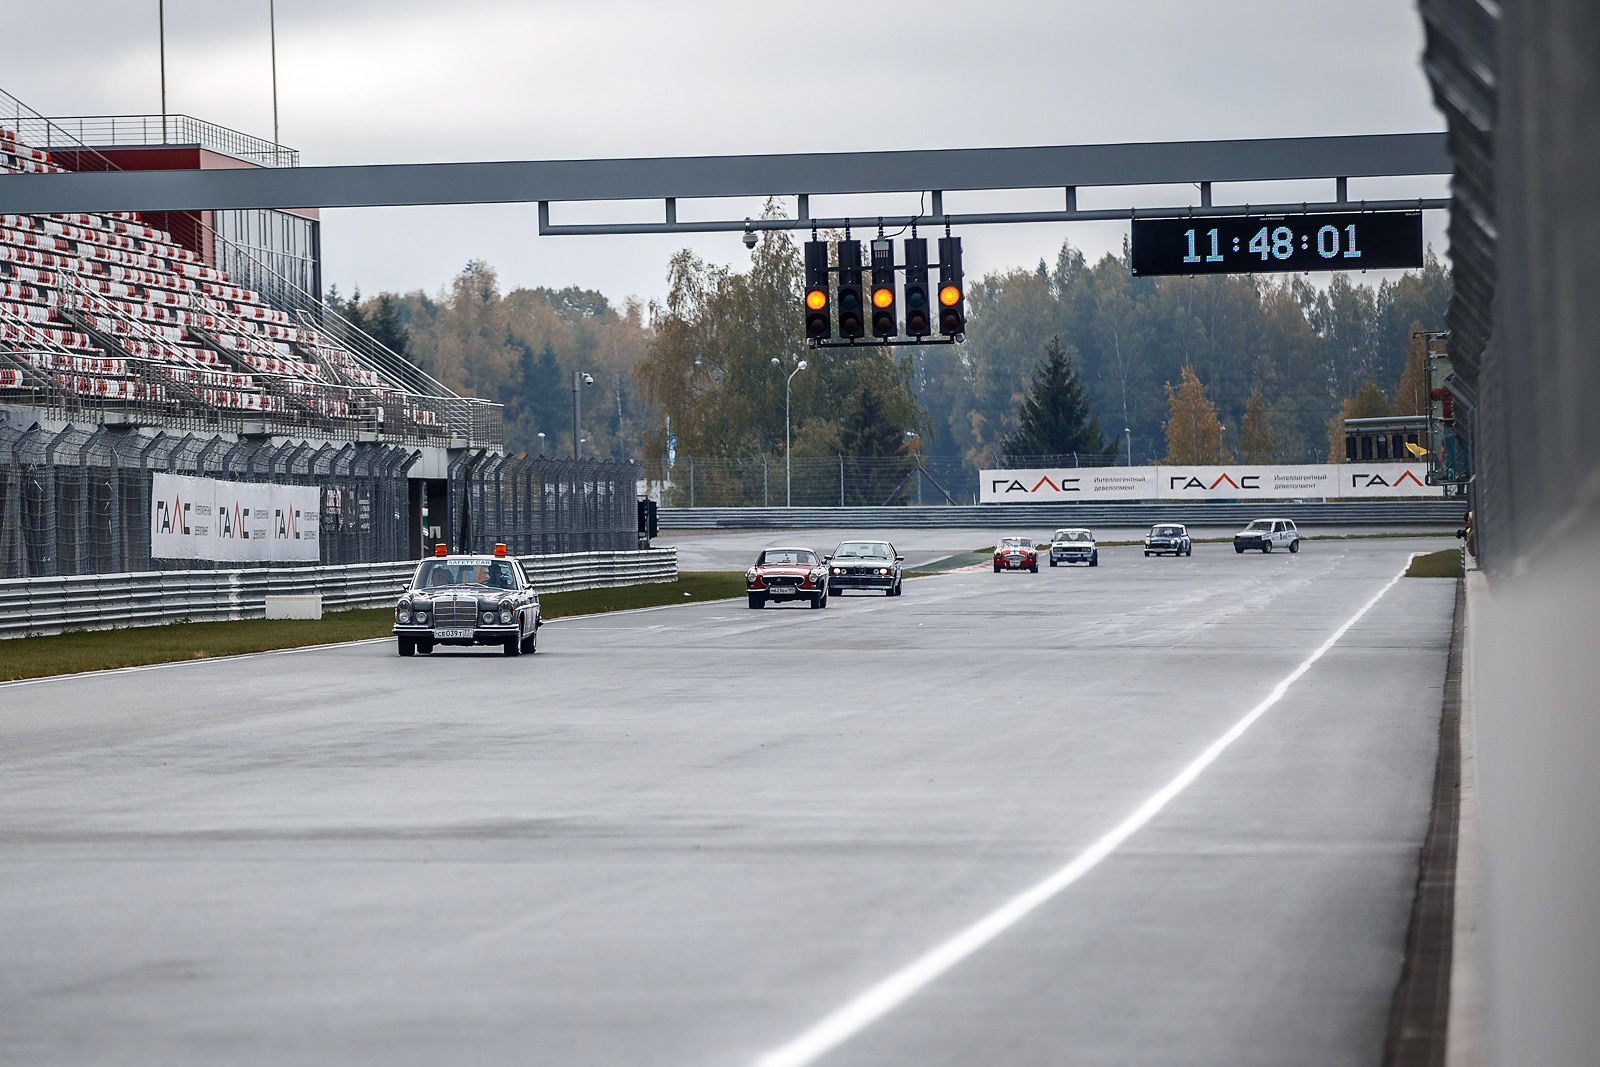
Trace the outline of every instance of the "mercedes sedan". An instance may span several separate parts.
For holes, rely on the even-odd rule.
[[[537,631],[541,624],[539,599],[518,560],[507,557],[505,545],[496,545],[495,555],[446,555],[441,543],[435,556],[423,560],[418,566],[410,587],[397,601],[394,629],[400,657],[432,653],[437,645],[500,645],[508,657],[536,651]]]

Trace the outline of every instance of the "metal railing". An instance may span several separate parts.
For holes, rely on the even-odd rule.
[[[264,139],[185,114],[136,114],[53,117],[14,115],[19,138],[47,151],[58,149],[72,151],[83,145],[101,148],[172,145],[194,145],[265,167],[298,167],[300,160],[299,152]],[[72,143],[62,143],[61,131],[72,134]]]
[[[325,609],[389,606],[406,587],[415,571],[415,561],[305,567],[153,571],[85,576],[0,580],[0,639],[89,629],[262,618],[267,596],[318,594]],[[523,557],[522,562],[539,593],[675,581],[678,575],[676,548]]]

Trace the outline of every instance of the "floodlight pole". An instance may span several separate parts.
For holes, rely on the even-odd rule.
[[[572,404],[572,434],[574,449],[574,460],[581,459],[581,441],[579,437],[581,372],[574,370],[571,374]]]
[[[160,72],[161,106],[162,122],[162,144],[167,143],[167,124],[166,120],[167,112],[167,101],[165,67],[164,26],[164,0],[158,0],[158,41]]]
[[[277,89],[275,35],[275,0],[269,0],[269,32],[271,56],[272,85],[273,119],[274,166],[279,163],[278,154],[276,150],[280,146],[279,132],[278,93]]]

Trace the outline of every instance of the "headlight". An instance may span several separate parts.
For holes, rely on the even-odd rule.
[[[419,625],[427,625],[429,621],[429,616],[427,612],[423,611],[417,611],[414,616],[414,621]]]
[[[397,622],[403,625],[411,623],[412,614],[408,609],[402,608],[397,611]]]
[[[487,625],[493,624],[496,620],[496,614],[493,610],[483,612],[481,618],[483,623]]]
[[[879,568],[877,572],[881,575],[887,575],[891,573],[889,568]]]
[[[499,619],[502,624],[508,624],[511,622],[513,613],[510,607],[501,607],[499,614]]]
[[[842,568],[838,567],[833,567],[830,572],[835,575],[839,575],[843,573]]]
[[[753,569],[749,569],[746,574],[746,578],[747,582],[751,582],[755,581],[757,577],[757,572]]]

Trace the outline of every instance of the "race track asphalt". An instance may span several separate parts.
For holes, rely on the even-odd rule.
[[[1061,868],[1171,781],[1374,597],[1430,539],[1323,542],[1267,557],[1204,544],[1185,560],[1106,548],[1100,567],[1008,574],[966,572],[908,582],[904,598],[850,596],[821,611],[789,606],[753,612],[737,601],[565,620],[545,627],[533,658],[477,651],[400,660],[386,641],[0,686],[0,1062],[36,1064],[488,1064],[751,1065],[899,968]],[[820,1064],[1370,1065],[1379,1061],[1428,814],[1455,583],[1407,578],[1395,584],[1240,737],[1102,863],[820,1058]]]

